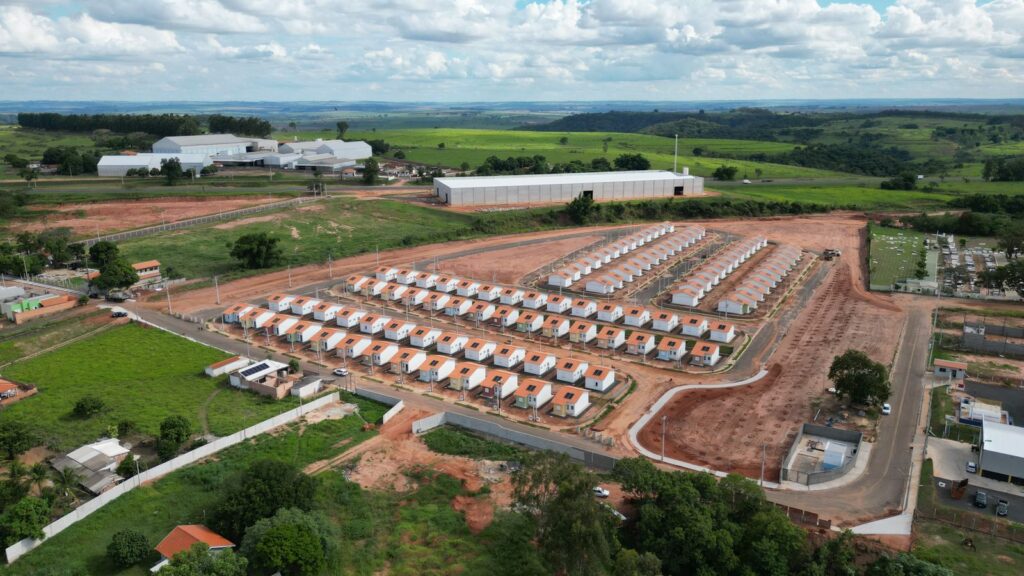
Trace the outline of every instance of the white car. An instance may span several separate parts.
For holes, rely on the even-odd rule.
[[[597,485],[593,490],[594,495],[599,498],[607,498],[610,496],[610,492],[606,489]]]
[[[882,406],[881,413],[884,415],[890,415],[892,411],[892,406],[888,403],[884,403]]]
[[[344,377],[349,375],[349,371],[345,368],[337,368],[333,370],[333,374],[336,376]]]

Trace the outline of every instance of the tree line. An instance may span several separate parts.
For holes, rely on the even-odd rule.
[[[479,176],[531,174],[576,173],[621,170],[645,170],[650,169],[651,165],[649,160],[640,153],[627,153],[617,157],[611,162],[603,157],[593,159],[588,163],[578,160],[562,163],[549,164],[545,156],[541,155],[513,157],[502,159],[493,155],[485,159],[484,163],[477,167],[474,173]]]
[[[183,114],[65,114],[45,112],[23,112],[18,114],[18,124],[25,128],[45,130],[73,132],[93,132],[99,130],[107,130],[121,134],[145,133],[158,137],[196,135],[202,133],[203,117]],[[270,134],[272,130],[270,122],[254,117],[236,117],[216,114],[207,117],[206,122],[211,133],[227,132],[249,136],[264,137]]]
[[[217,114],[209,115],[208,122],[209,132],[214,133],[229,133],[240,135],[259,137],[267,137],[272,131],[272,127],[270,122],[256,117],[236,117]]]

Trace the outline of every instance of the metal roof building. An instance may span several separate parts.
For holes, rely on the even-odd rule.
[[[226,154],[243,154],[247,152],[265,151],[278,152],[278,144],[276,140],[250,137],[238,137],[231,134],[203,134],[205,135],[182,136],[167,136],[154,143],[152,148],[154,153],[184,153],[209,155]]]
[[[160,169],[161,161],[172,158],[179,158],[183,171],[194,170],[197,176],[205,166],[212,164],[209,156],[202,154],[166,153],[142,153],[133,155],[107,155],[102,157],[97,166],[98,176],[115,177],[125,176],[128,170],[142,168],[147,170]]]
[[[985,420],[982,423],[980,467],[979,471],[984,477],[1011,482],[1020,485],[1024,485],[1024,428]]]
[[[591,197],[595,200],[623,200],[687,196],[703,192],[703,178],[690,175],[685,167],[682,174],[658,170],[503,176],[485,177],[462,177],[438,178],[434,180],[434,194],[443,202],[453,206],[475,205],[532,204],[568,202],[582,195]]]

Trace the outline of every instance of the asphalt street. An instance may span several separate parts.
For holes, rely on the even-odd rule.
[[[936,493],[942,503],[948,506],[985,515],[995,515],[997,499],[1001,498],[1007,500],[1009,504],[1007,520],[1024,523],[1024,497],[1009,493],[980,488],[973,486],[968,486],[963,497],[959,501],[952,498],[950,488],[956,481],[940,478],[934,478],[934,482]],[[983,509],[974,506],[975,495],[979,490],[987,494],[987,508]]]

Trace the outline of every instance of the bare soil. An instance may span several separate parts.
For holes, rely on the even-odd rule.
[[[556,260],[596,242],[604,238],[599,235],[589,236],[552,241],[520,248],[509,248],[438,262],[438,271],[475,279],[481,281],[514,284],[520,283],[522,277]]]

